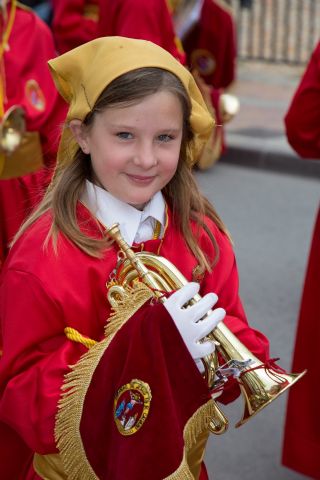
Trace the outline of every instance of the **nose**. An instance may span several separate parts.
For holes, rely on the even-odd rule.
[[[141,141],[143,142],[140,142],[136,149],[133,161],[134,161],[135,165],[137,165],[145,169],[149,169],[157,164],[157,158],[155,148],[153,142],[145,141]]]

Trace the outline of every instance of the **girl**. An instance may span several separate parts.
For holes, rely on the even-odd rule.
[[[202,358],[213,353],[215,345],[205,337],[222,319],[246,346],[263,361],[267,358],[268,342],[262,335],[249,327],[239,298],[237,269],[228,234],[214,209],[200,193],[190,172],[211,132],[213,122],[191,74],[166,51],[150,42],[119,37],[105,37],[85,44],[48,63],[59,91],[70,106],[61,140],[55,177],[41,204],[20,230],[3,272],[0,294],[3,348],[0,372],[0,438],[6,439],[0,447],[5,460],[0,462],[1,478],[142,479],[208,478],[202,461],[211,418],[217,409],[202,375]],[[142,251],[160,255],[173,263],[189,282],[170,296],[136,282],[125,293],[116,284],[123,267],[119,241],[113,242],[110,227],[117,222],[122,236],[136,256]],[[240,391],[232,384],[219,398],[226,404],[236,398]],[[182,308],[199,290],[204,297],[191,307]],[[170,297],[162,303],[155,300],[155,294]],[[216,307],[205,320],[199,321],[216,303]]]

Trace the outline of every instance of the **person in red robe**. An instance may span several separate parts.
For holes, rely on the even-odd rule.
[[[187,64],[191,70],[196,72],[199,79],[202,92],[207,98],[207,103],[214,113],[217,123],[217,127],[212,138],[210,151],[201,160],[198,165],[200,169],[206,169],[214,164],[226,150],[223,125],[229,121],[237,113],[238,107],[237,98],[233,96],[231,110],[230,99],[223,94],[231,87],[235,79],[236,73],[236,58],[237,52],[235,23],[231,7],[225,1],[205,0],[197,0],[190,11],[186,15],[184,4],[180,2],[173,2],[176,12],[176,28],[187,56]]]
[[[98,32],[99,36],[114,36],[118,35],[133,38],[148,40],[160,46],[168,51],[176,58],[184,64],[185,62],[185,55],[175,31],[172,19],[166,0],[101,0],[99,10],[99,21]]]
[[[94,40],[48,62],[60,93],[70,105],[58,152],[58,166],[51,185],[38,208],[22,227],[3,269],[0,282],[0,312],[3,352],[0,368],[0,479],[72,478],[79,480],[110,478],[116,480],[133,479],[194,478],[209,479],[202,460],[213,416],[219,423],[216,428],[223,431],[227,424],[211,395],[226,403],[233,401],[240,393],[238,382],[229,380],[222,392],[210,387],[203,376],[203,358],[215,352],[215,344],[205,336],[221,321],[264,363],[268,357],[268,339],[249,326],[239,296],[238,272],[231,242],[225,227],[213,207],[199,192],[191,170],[210,134],[213,122],[192,75],[169,53],[151,42],[121,37],[107,37]],[[169,289],[150,279],[149,262],[160,256],[186,278],[184,287],[177,280]],[[122,276],[128,266],[124,258],[131,258],[133,273],[126,289]],[[199,291],[203,297],[187,308],[181,308]],[[116,222],[122,238],[117,237]]]
[[[0,160],[0,265],[6,256],[10,243],[25,217],[37,203],[50,180],[51,171],[54,166],[61,124],[65,116],[66,108],[64,103],[57,93],[45,62],[56,55],[50,30],[31,10],[13,1],[3,6],[0,16],[2,45],[0,114],[2,123],[6,125],[5,118],[12,110],[18,107],[24,118],[25,126],[20,132],[23,137],[21,144],[16,146],[13,151],[2,151]],[[14,121],[10,124],[15,130],[21,124]]]
[[[210,85],[217,89],[226,89],[230,87],[235,80],[237,48],[236,41],[235,23],[231,7],[225,1],[205,0],[199,3],[199,17],[192,20],[191,25],[185,24],[184,31],[181,35],[183,39],[183,46],[187,56],[187,60],[188,64],[192,69],[196,69],[204,80]]]
[[[99,0],[67,0],[51,0],[52,4],[52,17],[51,26],[56,48],[59,54],[64,53],[82,44],[94,39],[98,36],[97,30],[99,17]]]
[[[306,375],[289,394],[288,399],[286,420],[284,434],[282,460],[284,465],[290,468],[315,479],[320,479],[320,418],[317,393],[317,384],[319,376],[317,362],[317,353],[320,337],[319,327],[320,309],[320,208],[319,208],[313,232],[298,321],[295,346],[293,357],[293,369],[297,371],[307,369]],[[300,156],[306,159],[320,159],[320,43],[318,43],[313,53],[293,98],[285,119],[286,132],[289,143]]]

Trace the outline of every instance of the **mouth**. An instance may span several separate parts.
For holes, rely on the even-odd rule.
[[[154,180],[155,176],[148,176],[140,175],[126,174],[130,181],[141,184],[148,184],[152,182]]]

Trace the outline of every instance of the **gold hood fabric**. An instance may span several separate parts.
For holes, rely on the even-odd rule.
[[[179,78],[188,92],[192,105],[190,121],[195,137],[192,147],[190,163],[195,164],[214,126],[214,121],[207,108],[201,94],[191,73],[168,52],[152,42],[124,37],[101,37],[80,46],[48,62],[54,81],[59,92],[69,104],[69,109],[66,119],[66,124],[63,130],[58,153],[58,163],[62,165],[70,162],[77,145],[68,126],[68,122],[73,119],[84,120],[86,116],[92,109],[95,103],[102,92],[113,80],[122,75],[136,69],[146,67],[157,67],[171,72]]]

